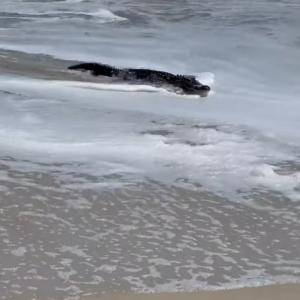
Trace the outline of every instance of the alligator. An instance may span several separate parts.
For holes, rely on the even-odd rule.
[[[124,81],[135,84],[139,84],[150,85],[156,87],[171,87],[174,92],[181,94],[198,95],[203,97],[207,95],[211,88],[207,85],[203,85],[197,80],[195,76],[185,75],[175,75],[171,73],[162,71],[148,69],[138,68],[118,68],[105,64],[95,63],[91,63],[87,62],[74,65],[68,67],[69,70],[79,70],[84,72],[89,71],[94,76],[98,76],[113,77],[118,79]]]

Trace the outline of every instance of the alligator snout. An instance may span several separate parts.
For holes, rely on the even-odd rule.
[[[207,85],[202,85],[200,88],[200,90],[206,91],[210,91],[212,89]]]

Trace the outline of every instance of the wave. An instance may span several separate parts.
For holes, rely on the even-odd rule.
[[[127,18],[121,17],[108,10],[104,9],[100,9],[94,12],[74,11],[59,11],[55,10],[46,12],[24,11],[20,12],[4,12],[0,13],[0,17],[8,19],[19,19],[37,21],[41,21],[45,22],[53,20],[68,20],[76,18],[77,19],[92,19],[99,23],[109,23],[114,22],[127,21]]]
[[[106,22],[122,21],[126,21],[129,19],[122,17],[121,17],[115,14],[108,10],[104,9],[101,9],[95,12],[86,13],[84,14],[89,15],[95,17],[96,17],[102,20],[106,20]]]
[[[167,91],[165,89],[144,85],[139,85],[119,84],[96,83],[82,82],[71,82],[66,84],[71,86],[76,87],[87,89],[101,90],[106,91],[127,92],[163,92]]]
[[[245,194],[259,188],[281,193],[294,201],[300,201],[299,193],[300,167],[296,152],[287,146],[281,145],[274,140],[268,139],[247,128],[212,123],[199,120],[201,111],[205,110],[202,101],[189,101],[166,92],[154,97],[150,92],[162,92],[152,87],[64,81],[21,80],[10,78],[1,78],[0,88],[24,96],[17,96],[8,93],[3,94],[0,137],[2,153],[9,153],[21,158],[30,158],[33,154],[35,161],[48,162],[84,161],[95,164],[94,175],[101,176],[114,171],[114,164],[127,173],[130,166],[130,174],[138,180],[141,174],[161,181],[176,182],[178,173],[183,178],[188,178],[193,182],[197,182],[216,194],[235,196],[237,191]],[[142,95],[134,92],[130,96],[107,92],[107,90],[124,92],[147,91]],[[109,166],[105,169],[101,162],[106,162]],[[213,101],[206,101],[209,105]]]
[[[66,0],[61,2],[74,3],[81,3],[87,1],[85,0]]]
[[[78,88],[95,90],[104,91],[118,92],[139,93],[154,93],[169,94],[174,97],[181,97],[193,99],[199,99],[199,96],[195,95],[183,95],[175,93],[172,89],[171,87],[169,91],[167,88],[159,88],[151,86],[144,85],[124,84],[120,84],[100,83],[78,82],[71,82],[70,84],[66,84],[72,87],[78,87]],[[210,95],[210,96],[214,94],[213,91]]]

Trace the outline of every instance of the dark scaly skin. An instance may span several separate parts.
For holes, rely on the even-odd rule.
[[[97,76],[116,77],[122,80],[127,81],[137,82],[145,84],[150,84],[156,86],[162,86],[166,84],[179,88],[186,94],[192,94],[201,95],[201,93],[210,91],[210,87],[206,85],[203,85],[199,82],[193,76],[177,75],[170,73],[162,71],[147,69],[135,69],[131,68],[121,69],[110,66],[105,64],[91,63],[82,63],[68,67],[68,69],[72,70],[91,71],[92,76]]]

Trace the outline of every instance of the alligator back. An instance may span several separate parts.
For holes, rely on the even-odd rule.
[[[68,67],[68,69],[73,70],[87,71],[91,71],[92,75],[97,76],[101,76],[99,75],[111,77],[113,76],[117,76],[119,72],[119,69],[116,68],[105,64],[93,63],[80,63],[82,64],[73,65]]]

